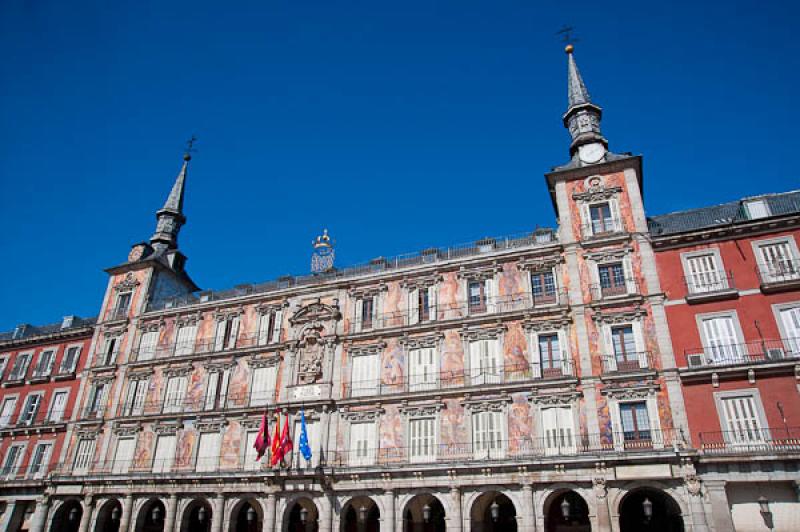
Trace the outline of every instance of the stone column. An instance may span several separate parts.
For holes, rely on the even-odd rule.
[[[704,482],[707,489],[709,502],[711,507],[711,517],[714,530],[722,531],[723,530],[734,530],[733,522],[729,504],[725,487],[727,482],[721,481],[708,481]]]
[[[216,497],[215,500],[212,516],[211,532],[220,532],[223,530],[224,516],[225,502],[225,498],[223,494],[219,493]]]
[[[30,532],[43,532],[45,528],[47,513],[49,506],[49,499],[46,495],[36,500],[36,505],[31,524]]]
[[[324,493],[322,497],[319,500],[318,508],[319,512],[318,521],[318,532],[331,532],[332,526],[332,494],[328,493]]]
[[[599,530],[612,530],[612,522],[608,503],[606,483],[606,479],[601,477],[593,479],[593,488],[595,499],[597,526]]]
[[[536,529],[534,512],[533,493],[533,489],[530,483],[522,484],[522,507],[520,508],[521,526],[518,527],[521,532],[534,532]]]
[[[131,521],[131,518],[133,510],[133,494],[128,494],[121,502],[121,512],[120,521],[119,532],[128,532],[129,525]]]
[[[448,528],[448,532],[462,532],[463,528],[462,501],[461,492],[458,487],[452,487],[450,490],[450,494],[452,502],[453,516],[452,514]]]
[[[382,517],[381,530],[384,532],[395,532],[396,528],[395,518],[395,494],[393,489],[387,489],[384,493],[384,504],[386,515]]]
[[[263,532],[274,532],[275,527],[276,509],[276,495],[272,493],[267,494],[265,512],[263,526]]]
[[[83,507],[83,511],[79,527],[79,532],[87,532],[88,529],[91,522],[93,522],[93,500],[92,495],[86,495],[84,498]]]
[[[164,532],[172,532],[175,526],[177,510],[177,494],[171,493],[169,497],[166,507],[166,511]]]

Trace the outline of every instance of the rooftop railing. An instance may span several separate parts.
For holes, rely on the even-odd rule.
[[[532,232],[509,236],[483,239],[460,245],[442,248],[431,248],[413,253],[401,255],[391,258],[376,258],[367,263],[333,270],[325,273],[299,276],[287,276],[261,284],[244,285],[228,290],[203,292],[197,295],[154,301],[148,305],[148,311],[182,307],[204,302],[224,300],[255,293],[265,293],[292,288],[320,284],[326,282],[434,263],[509,250],[530,247],[547,246],[557,242],[557,233],[551,228],[540,228]]]
[[[800,337],[775,340],[767,340],[744,343],[715,344],[704,347],[684,350],[688,368],[714,367],[775,362],[800,358]]]
[[[708,455],[721,455],[742,454],[746,455],[761,454],[773,454],[800,453],[800,427],[762,428],[752,427],[734,431],[699,432],[699,452]]]
[[[283,460],[283,464],[291,470],[302,472],[320,467],[346,470],[375,468],[386,469],[407,467],[411,465],[445,466],[490,463],[496,464],[525,462],[532,460],[559,459],[604,456],[634,457],[642,453],[669,452],[685,448],[685,442],[680,432],[672,430],[647,430],[635,434],[619,432],[575,436],[564,432],[558,437],[505,439],[484,442],[446,443],[421,442],[412,446],[383,448],[375,447],[358,450],[324,450],[312,447],[312,460],[306,461],[297,450]],[[101,461],[92,463],[84,468],[76,468],[70,463],[60,464],[54,471],[54,476],[63,478],[86,477],[106,478],[128,476],[144,478],[193,477],[204,474],[215,475],[236,475],[274,472],[268,453],[261,461],[246,460],[241,452],[216,456],[173,457],[165,459]]]

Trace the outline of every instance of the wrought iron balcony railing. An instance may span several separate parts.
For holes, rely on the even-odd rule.
[[[608,355],[602,356],[603,373],[607,374],[616,373],[628,373],[654,369],[654,363],[652,355],[649,351],[641,351],[639,352],[629,352],[612,355]]]
[[[699,348],[684,350],[688,367],[693,368],[726,366],[775,362],[800,358],[800,337],[775,340],[768,340],[744,343],[717,344]]]
[[[762,428],[751,427],[733,431],[700,432],[698,436],[699,442],[699,453],[711,455],[743,454],[747,455],[760,454],[780,454],[791,453],[800,454],[800,427]]]
[[[734,279],[732,272],[726,272],[721,270],[694,274],[683,277],[687,292],[690,296],[701,297],[705,295],[711,296],[736,289]]]
[[[624,222],[621,218],[611,217],[607,218],[594,220],[592,222],[581,225],[581,232],[583,239],[602,238],[626,232],[626,226]]]
[[[629,296],[638,295],[642,293],[639,281],[635,278],[627,277],[606,282],[590,284],[591,295],[593,301],[606,301]]]
[[[579,435],[564,434],[557,438],[524,438],[477,443],[473,442],[448,444],[422,443],[413,446],[390,448],[371,448],[359,450],[324,450],[312,447],[312,460],[306,461],[296,450],[283,461],[284,465],[299,472],[320,467],[346,470],[364,468],[402,468],[410,465],[449,466],[456,464],[520,462],[571,457],[613,455],[623,458],[627,456],[635,457],[641,453],[670,452],[685,448],[686,444],[680,432],[671,430],[647,430],[636,434],[611,432],[605,434]],[[238,452],[216,456],[191,456],[186,458],[174,457],[165,459],[100,461],[91,463],[84,467],[76,468],[70,463],[60,464],[54,471],[55,477],[96,477],[135,476],[144,478],[194,476],[205,473],[211,475],[253,473],[269,473],[274,471],[268,454],[260,461],[245,461],[244,453]]]
[[[756,269],[762,287],[771,286],[777,286],[785,284],[789,284],[793,285],[800,282],[800,259],[782,258],[784,259],[777,259],[768,263],[761,263],[757,264]]]

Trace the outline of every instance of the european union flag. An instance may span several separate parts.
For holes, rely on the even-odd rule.
[[[309,444],[307,432],[307,428],[306,421],[303,408],[301,411],[301,432],[299,440],[299,448],[302,454],[306,461],[311,460],[312,456],[312,451]]]

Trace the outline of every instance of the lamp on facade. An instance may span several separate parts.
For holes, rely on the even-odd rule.
[[[255,521],[256,517],[256,513],[253,507],[251,505],[247,510],[246,514],[246,518],[248,522],[252,522]]]
[[[119,520],[121,512],[119,508],[120,507],[114,507],[112,510],[111,514],[111,518],[114,522],[115,521]]]
[[[367,509],[366,507],[362,505],[359,509],[358,513],[360,522],[363,523],[366,521],[367,515]]]
[[[771,513],[768,499],[762,495],[758,498],[759,509],[760,513],[765,516]]]
[[[78,511],[77,507],[73,507],[69,512],[68,517],[69,521],[73,521],[77,520],[78,515]]]
[[[427,523],[430,521],[431,513],[431,509],[429,505],[425,504],[422,509],[423,517],[424,522]]]
[[[153,521],[156,522],[160,521],[161,515],[161,511],[160,507],[158,505],[154,506],[152,510],[151,515]]]
[[[566,497],[565,497],[561,504],[560,505],[562,515],[565,520],[568,520],[570,516],[571,506],[569,502]]]
[[[301,508],[299,512],[299,515],[301,523],[305,525],[307,521],[308,517],[308,511],[306,508],[302,507]]]
[[[646,496],[643,502],[642,501],[642,506],[643,512],[645,519],[648,523],[652,517],[653,513],[653,504]]]
[[[500,509],[498,504],[495,500],[490,506],[490,512],[491,518],[493,522],[497,522],[499,517],[499,509]]]
[[[201,506],[199,510],[198,511],[197,517],[199,522],[202,523],[205,521],[206,517],[206,508]]]

